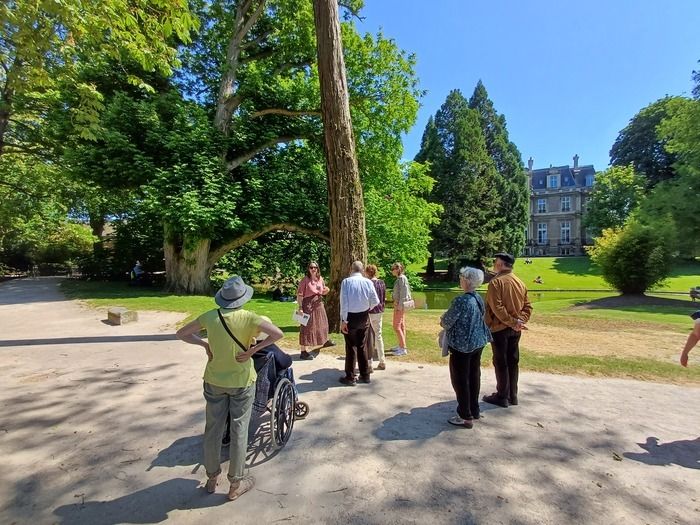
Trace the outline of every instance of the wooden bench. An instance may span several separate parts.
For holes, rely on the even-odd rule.
[[[108,323],[115,325],[120,325],[125,324],[130,322],[134,322],[138,320],[138,313],[135,311],[131,311],[124,307],[113,307],[108,309]]]

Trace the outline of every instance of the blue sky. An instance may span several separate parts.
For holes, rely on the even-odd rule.
[[[581,164],[593,164],[598,171],[609,164],[609,150],[618,133],[641,108],[666,95],[690,95],[693,86],[691,74],[700,67],[700,0],[557,0],[365,0],[364,22],[358,23],[359,31],[375,33],[380,29],[403,49],[417,56],[417,70],[421,88],[427,90],[416,124],[404,139],[404,158],[412,159],[418,151],[422,133],[428,118],[437,111],[451,89],[458,88],[469,98],[479,78],[483,81],[497,110],[506,116],[510,138],[518,147],[525,163],[531,155],[536,168],[572,163],[572,156],[578,152]]]

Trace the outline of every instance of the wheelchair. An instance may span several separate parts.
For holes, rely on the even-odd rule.
[[[273,444],[280,448],[284,446],[290,438],[295,421],[303,419],[310,413],[309,405],[303,401],[299,401],[292,368],[290,367],[277,371],[274,357],[271,352],[254,359],[257,373],[256,390],[253,406],[253,413],[260,418],[268,411],[270,415],[270,427]]]
[[[306,418],[310,410],[308,404],[298,400],[298,395],[291,366],[278,371],[275,362],[274,353],[269,352],[253,355],[254,365],[257,373],[256,388],[252,409],[253,415],[257,418],[261,418],[268,411],[270,415],[270,428],[273,445],[279,448],[283,447],[290,438],[295,421]],[[230,424],[230,418],[227,418],[222,444],[224,446],[229,446]]]

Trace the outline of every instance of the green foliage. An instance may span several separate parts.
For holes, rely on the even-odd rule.
[[[97,62],[107,60],[117,63],[137,63],[144,71],[156,71],[169,75],[176,60],[175,44],[179,41],[186,42],[197,23],[189,11],[187,0],[105,0],[98,2],[82,0],[10,0],[0,4],[0,62],[5,65],[0,71],[0,125],[1,130],[12,116],[7,132],[0,134],[0,153],[19,152],[40,155],[42,151],[36,147],[35,141],[41,138],[41,130],[48,108],[59,108],[66,103],[61,91],[66,85],[79,95],[76,102],[68,107],[68,115],[79,134],[85,138],[95,138],[99,129],[97,124],[103,100],[95,85],[80,78],[79,72],[84,61]],[[148,87],[140,75],[132,73],[127,78],[128,82],[142,88]]]
[[[611,165],[622,167],[632,164],[635,172],[645,178],[647,188],[652,188],[660,182],[672,179],[675,175],[674,164],[676,160],[676,155],[665,148],[666,140],[659,132],[658,127],[669,115],[669,109],[676,104],[680,97],[665,97],[640,110],[630,121],[628,125],[620,132],[610,152]]]
[[[671,272],[676,244],[676,232],[672,220],[657,221],[654,225],[645,224],[633,215],[621,229],[604,229],[602,235],[595,240],[594,246],[589,249],[590,256],[595,263],[600,266],[604,279],[614,288],[624,294],[640,294],[661,283]]]
[[[644,180],[634,172],[633,165],[619,167],[613,166],[602,172],[597,173],[593,187],[587,202],[586,212],[584,216],[584,224],[591,232],[594,237],[599,235],[605,229],[622,227],[630,214],[635,211],[644,197]]]

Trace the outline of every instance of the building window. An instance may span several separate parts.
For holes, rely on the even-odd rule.
[[[561,233],[560,237],[561,243],[565,244],[569,244],[570,242],[571,223],[567,221],[561,223]]]
[[[587,174],[585,177],[585,186],[588,187],[589,187],[593,186],[595,177],[594,178],[594,174]]]
[[[556,188],[559,186],[558,181],[559,177],[556,175],[550,175],[548,178],[548,188]]]
[[[537,209],[538,213],[546,213],[546,199],[538,199],[537,204]]]
[[[538,223],[537,228],[537,238],[538,244],[546,244],[547,242],[547,224],[545,223]]]
[[[561,197],[561,211],[564,212],[569,212],[571,209],[571,197],[569,196],[563,196],[565,197]]]

